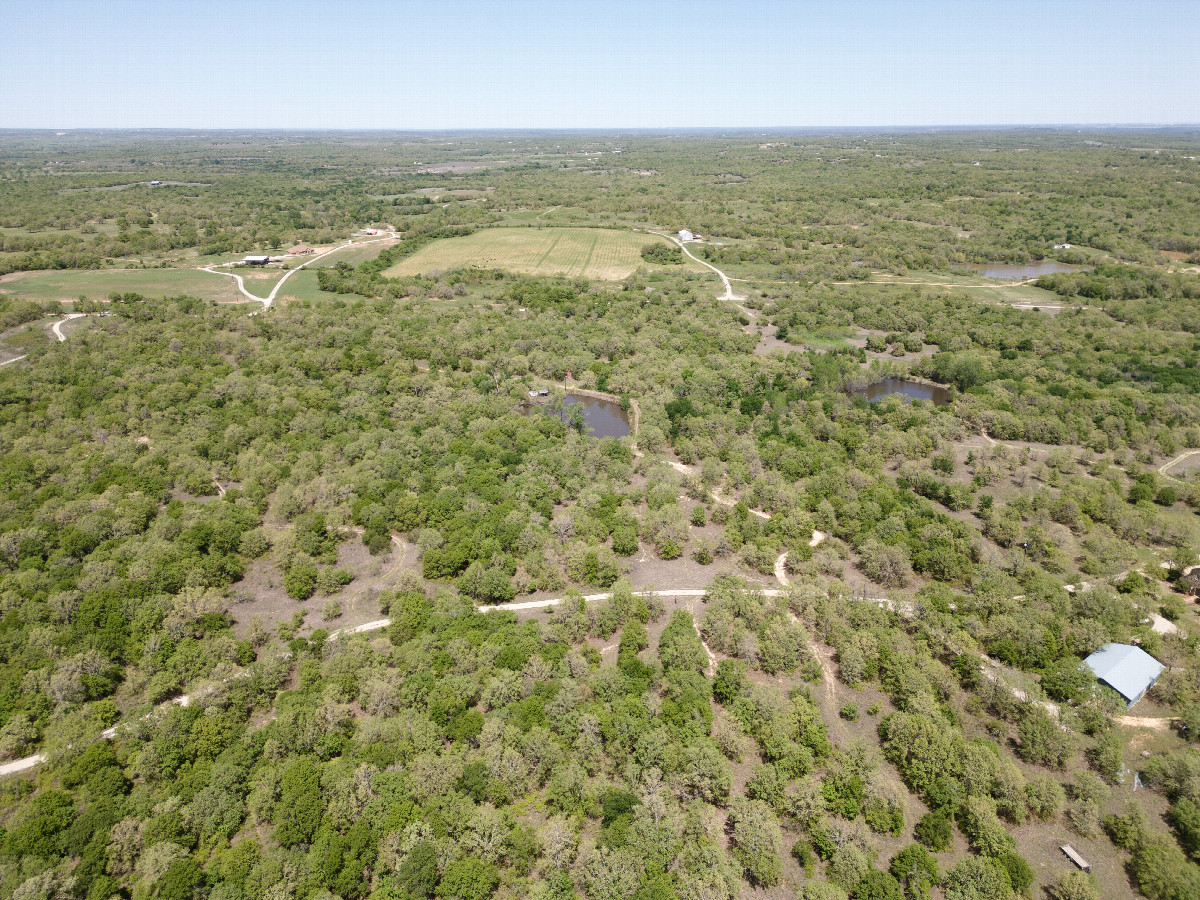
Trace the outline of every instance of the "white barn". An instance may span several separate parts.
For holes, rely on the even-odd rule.
[[[695,237],[691,230],[683,229],[678,232],[678,236],[681,241],[686,242],[693,241]]]

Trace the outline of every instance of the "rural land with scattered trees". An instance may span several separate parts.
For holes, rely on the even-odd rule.
[[[16,900],[734,900],[1196,900],[1200,881],[1200,131],[1042,129],[752,133],[0,132],[0,897]]]

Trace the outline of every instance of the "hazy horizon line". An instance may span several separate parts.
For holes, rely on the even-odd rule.
[[[648,126],[477,126],[413,127],[385,126],[205,126],[201,125],[169,126],[116,125],[112,126],[0,126],[0,134],[10,132],[56,132],[55,136],[64,136],[69,133],[144,132],[296,132],[319,133],[496,133],[507,134],[528,132],[547,133],[644,133],[665,134],[685,132],[735,132],[739,133],[869,131],[906,132],[917,131],[1026,130],[1139,130],[1162,129],[1175,130],[1200,129],[1199,122],[1098,122],[863,125]]]

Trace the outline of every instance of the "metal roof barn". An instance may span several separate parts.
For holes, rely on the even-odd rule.
[[[1085,662],[1092,670],[1100,682],[1110,687],[1123,697],[1129,708],[1140,700],[1165,669],[1163,665],[1139,647],[1116,643],[1108,643],[1087,657]]]

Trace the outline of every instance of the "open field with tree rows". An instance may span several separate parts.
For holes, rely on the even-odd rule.
[[[385,276],[423,275],[431,272],[464,267],[495,268],[526,274],[619,281],[631,275],[643,262],[640,250],[655,243],[665,243],[662,238],[625,231],[555,227],[551,228],[510,228],[481,230],[467,236],[443,239],[430,244],[384,271]]]

